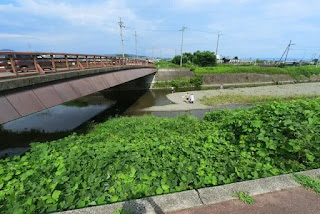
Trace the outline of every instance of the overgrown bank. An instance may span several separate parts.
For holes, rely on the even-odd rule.
[[[307,94],[303,95],[289,95],[285,96],[257,95],[252,95],[230,94],[225,94],[223,95],[218,95],[209,97],[205,97],[201,99],[201,103],[202,103],[209,106],[226,105],[235,104],[251,104],[262,103],[266,103],[274,101],[289,101],[299,99],[312,99],[320,97],[320,95],[312,95]]]
[[[0,213],[41,213],[78,208],[148,196],[211,186],[293,172],[320,167],[320,99],[307,100],[300,100],[287,103],[280,103],[276,102],[257,106],[250,109],[225,110],[208,113],[203,121],[187,116],[174,118],[138,117],[113,119],[97,126],[91,133],[84,135],[73,135],[54,142],[42,144],[33,144],[31,152],[22,157],[17,157],[0,161]]]
[[[284,68],[278,67],[272,67],[250,66],[243,66],[229,65],[227,66],[205,67],[197,67],[194,69],[194,73],[197,74],[203,74],[232,73],[247,73],[272,74],[287,74],[291,76],[296,79],[297,78],[301,75],[302,75],[309,78],[312,75],[316,75],[320,74],[320,67],[310,66],[300,66],[282,67]]]
[[[236,85],[255,84],[276,83],[281,84],[284,82],[288,83],[295,82],[305,82],[312,81],[310,82],[320,81],[320,67],[310,66],[282,67],[271,67],[249,66],[221,65],[214,67],[200,67],[189,64],[184,68],[181,69],[191,69],[192,73],[202,82],[196,81],[203,86],[210,86],[231,85],[238,86]],[[193,78],[186,76],[178,76],[172,75],[170,79],[162,80],[156,78],[152,88],[168,88],[172,86],[177,87],[195,87],[191,82]]]

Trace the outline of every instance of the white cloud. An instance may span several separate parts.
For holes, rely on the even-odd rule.
[[[148,26],[151,22],[141,19],[133,13],[131,9],[126,6],[126,0],[112,0],[95,3],[91,1],[85,4],[80,2],[76,4],[73,4],[65,2],[61,2],[45,0],[17,0],[17,7],[11,4],[7,5],[0,5],[0,12],[3,13],[20,14],[18,15],[26,14],[46,18],[61,19],[65,21],[65,25],[79,26],[89,28],[96,28],[104,31],[118,33],[119,29],[118,23],[120,15],[123,19],[123,20],[131,25]],[[21,22],[21,18],[12,21]]]

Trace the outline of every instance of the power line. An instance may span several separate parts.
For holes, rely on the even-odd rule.
[[[203,31],[205,30],[192,29],[188,28],[188,30],[193,31],[199,32],[212,34],[216,34],[218,32]]]

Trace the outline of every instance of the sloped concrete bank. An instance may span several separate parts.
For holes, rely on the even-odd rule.
[[[165,213],[189,208],[200,207],[200,206],[214,204],[234,199],[232,195],[239,191],[243,191],[247,192],[251,195],[258,195],[283,190],[299,187],[302,186],[293,179],[293,174],[288,174],[284,175],[276,176],[248,181],[240,182],[224,185],[212,187],[169,194],[134,200],[112,204],[81,209],[62,212],[59,214],[112,214],[116,211],[121,209],[137,214],[154,214]],[[311,170],[297,173],[307,175],[314,178],[318,177],[320,174],[320,169]]]
[[[264,85],[285,84],[294,82],[316,82],[320,81],[320,75],[313,75],[309,78],[302,75],[295,78],[287,74],[272,74],[246,73],[226,73],[222,74],[218,73],[219,74],[203,74],[203,83],[202,87],[207,88],[216,88],[221,86],[219,85],[224,85],[224,87],[236,87],[259,86]],[[169,82],[172,80],[194,77],[194,73],[187,69],[158,69],[152,83],[153,84],[157,82]]]

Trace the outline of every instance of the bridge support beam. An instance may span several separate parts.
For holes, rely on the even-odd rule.
[[[23,88],[17,90],[7,91],[0,93],[0,124],[41,111],[63,103],[72,100],[106,89],[155,73],[155,70],[150,68],[144,68],[140,69],[132,69],[100,74],[91,76],[83,76],[76,79],[68,79],[61,82],[50,82],[44,85],[38,86],[31,86]]]

